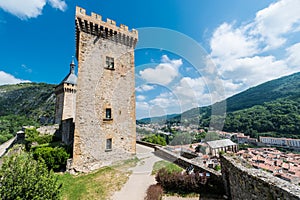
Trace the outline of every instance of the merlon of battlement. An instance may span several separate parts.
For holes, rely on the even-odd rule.
[[[80,7],[76,6],[76,25],[78,29],[95,35],[99,34],[102,31],[108,30],[108,32],[112,32],[113,35],[119,33],[124,34],[137,40],[138,36],[138,31],[134,29],[130,31],[126,25],[120,24],[119,28],[116,24],[116,21],[106,18],[106,22],[102,20],[102,16],[98,14],[92,12],[90,16],[86,14],[86,10]]]

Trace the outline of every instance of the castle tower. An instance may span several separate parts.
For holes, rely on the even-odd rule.
[[[60,125],[62,121],[70,118],[75,119],[76,96],[76,91],[77,77],[75,73],[75,66],[74,61],[73,59],[70,65],[70,71],[69,73],[63,80],[55,89],[56,98],[55,119],[55,123]]]
[[[105,23],[100,15],[93,13],[89,17],[84,9],[76,6],[76,54],[78,62],[78,79],[77,86],[75,128],[74,137],[72,167],[80,171],[87,171],[111,164],[112,162],[130,158],[136,151],[136,136],[135,95],[134,60],[134,48],[137,42],[138,34],[136,30],[129,31],[127,26],[123,25],[117,27],[115,21],[107,19]]]

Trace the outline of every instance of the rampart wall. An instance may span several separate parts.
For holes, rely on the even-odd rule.
[[[243,163],[244,161],[237,157],[227,156],[221,156],[221,164],[223,180],[226,194],[230,199],[237,200],[250,200],[254,199],[269,200],[300,200],[300,187],[292,184],[279,178],[275,177],[271,174],[262,170],[256,169],[246,163]]]

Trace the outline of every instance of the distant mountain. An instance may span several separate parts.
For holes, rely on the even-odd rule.
[[[55,98],[54,89],[55,85],[43,83],[22,83],[20,84],[10,85],[6,85],[0,86],[0,116],[14,115],[25,116],[36,120],[42,123],[54,123],[55,103]]]
[[[227,114],[224,126],[224,130],[229,131],[241,131],[253,135],[264,132],[271,132],[295,135],[300,133],[300,73],[297,73],[270,81],[249,89],[226,99],[226,108]],[[169,118],[167,123],[197,124],[203,127],[208,127],[212,121],[211,112],[213,106],[204,106],[206,107],[195,108],[187,111],[172,118]],[[214,116],[213,121],[222,121],[222,116]],[[224,100],[213,105],[214,109],[223,104]]]
[[[137,123],[143,124],[152,123],[159,123],[166,122],[166,121],[175,117],[179,115],[177,114],[173,114],[169,115],[161,116],[149,118],[145,118],[138,120],[137,119]]]

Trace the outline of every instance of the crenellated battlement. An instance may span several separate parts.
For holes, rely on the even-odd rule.
[[[115,21],[107,18],[106,21],[102,21],[102,16],[98,14],[92,12],[90,16],[86,14],[86,10],[82,8],[77,6],[76,9],[76,20],[75,18],[76,26],[76,30],[77,34],[81,31],[97,36],[104,39],[108,39],[124,45],[129,46],[134,48],[137,42],[138,38],[138,31],[134,29],[130,31],[127,26],[122,24],[118,27]]]

